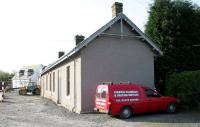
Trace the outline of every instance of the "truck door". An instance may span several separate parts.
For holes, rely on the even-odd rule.
[[[134,91],[138,91],[139,95],[139,96],[134,99],[138,99],[138,101],[133,101],[131,102],[135,113],[143,113],[148,112],[149,108],[148,103],[149,103],[146,99],[146,97],[142,88],[139,88]]]
[[[164,103],[163,103],[160,95],[153,90],[151,89],[144,89],[144,92],[146,96],[146,102],[148,103],[149,111],[150,112],[161,111],[163,109]]]

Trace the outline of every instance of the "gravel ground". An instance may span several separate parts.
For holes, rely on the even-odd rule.
[[[159,113],[149,114],[137,115],[130,119],[126,120],[122,120],[118,118],[109,116],[105,114],[78,114],[69,112],[65,108],[58,106],[53,102],[47,99],[43,98],[39,96],[29,96],[31,95],[23,96],[19,96],[16,90],[5,94],[5,102],[1,103],[0,101],[0,127],[44,127],[48,126],[49,127],[79,127],[135,127],[158,127],[162,126],[167,127],[183,127],[181,126],[190,127],[200,127],[200,113],[183,111],[173,114]]]

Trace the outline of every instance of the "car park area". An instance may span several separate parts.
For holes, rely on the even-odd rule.
[[[167,127],[180,127],[184,126],[199,127],[200,125],[200,113],[196,111],[179,111],[175,114],[159,113],[146,114],[134,115],[132,118],[124,120],[117,117],[112,117],[106,114],[91,113],[85,114],[79,114],[73,113],[62,107],[58,106],[53,102],[49,100],[39,96],[32,96],[28,95],[22,96],[19,95],[17,90],[5,93],[5,97],[4,102],[0,103],[0,126],[3,127],[28,127],[26,126],[33,127],[46,127],[44,126],[53,127],[99,127],[135,127],[133,126],[142,127],[158,127],[162,126]]]

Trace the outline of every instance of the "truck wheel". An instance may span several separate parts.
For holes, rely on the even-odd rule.
[[[36,88],[38,89],[35,89],[34,94],[36,95],[40,95],[40,89]]]
[[[131,108],[129,107],[124,107],[120,112],[120,117],[123,119],[127,119],[131,117],[133,113],[132,112]]]
[[[19,90],[19,95],[22,95],[21,90]]]
[[[25,89],[21,89],[23,90],[19,90],[19,95],[26,95],[27,94],[27,90]]]
[[[167,108],[167,112],[170,113],[175,113],[176,111],[176,104],[174,103],[170,103]]]

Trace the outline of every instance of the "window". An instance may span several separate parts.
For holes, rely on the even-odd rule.
[[[55,72],[53,72],[53,92],[55,92]]]
[[[99,99],[101,96],[101,89],[99,88],[97,89],[97,93],[96,97]]]
[[[23,76],[25,71],[26,70],[20,70],[19,72],[19,76]]]
[[[101,99],[106,99],[106,91],[102,91],[101,97],[103,98]]]
[[[98,88],[97,91],[96,98],[101,99],[99,98],[103,99],[106,99],[107,92],[105,91],[108,91],[104,88]]]
[[[46,90],[48,90],[48,75],[46,75]]]
[[[66,95],[69,96],[70,94],[70,66],[68,66],[66,70],[66,80],[67,84],[66,89]]]
[[[49,82],[49,86],[51,87],[49,87],[51,92],[52,89],[51,88],[52,87],[51,83],[52,85],[51,80],[52,82],[51,77],[51,73],[50,75]]]
[[[145,89],[145,95],[148,97],[160,97],[160,95],[156,92],[151,89]]]
[[[36,83],[34,82],[30,82],[29,81],[28,86],[36,86]]]
[[[33,69],[28,69],[27,74],[29,76],[33,75],[34,71]]]

